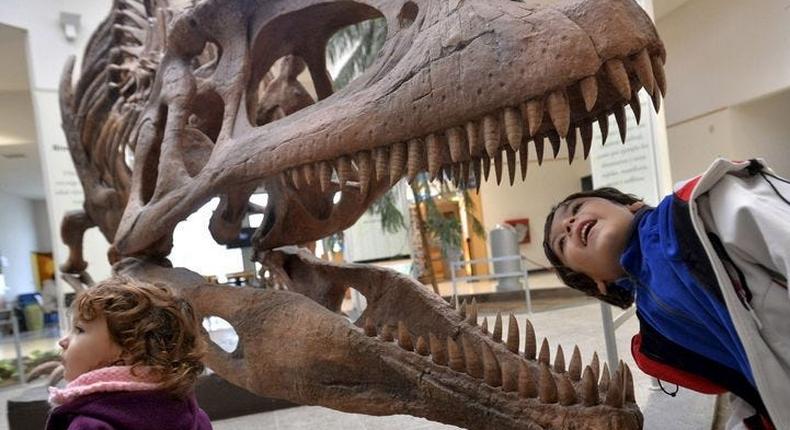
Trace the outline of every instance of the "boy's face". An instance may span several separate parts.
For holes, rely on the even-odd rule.
[[[549,245],[563,264],[572,270],[586,274],[599,284],[599,290],[605,294],[605,283],[613,281],[626,274],[618,261],[625,247],[634,213],[645,204],[640,202],[627,206],[598,197],[583,197],[565,202],[557,208],[550,228]]]
[[[64,380],[72,381],[84,373],[111,365],[119,359],[122,351],[120,346],[112,340],[104,316],[98,316],[91,321],[75,320],[73,327],[69,334],[60,339],[58,343],[63,349],[62,356],[62,362],[64,366]]]

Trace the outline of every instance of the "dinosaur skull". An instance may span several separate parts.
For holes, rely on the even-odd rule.
[[[524,177],[530,149],[542,160],[547,140],[556,157],[564,138],[572,161],[579,136],[586,158],[596,121],[605,135],[612,114],[625,138],[625,104],[638,108],[637,90],[646,89],[657,108],[664,91],[664,49],[649,18],[632,0],[571,0],[550,6],[504,0],[207,0],[174,16],[161,0],[116,0],[113,13],[89,45],[76,93],[65,76],[62,87],[64,129],[87,195],[85,212],[67,220],[74,232],[67,240],[76,251],[84,229],[96,224],[113,244],[112,259],[126,257],[114,268],[118,273],[171,286],[192,302],[201,317],[217,315],[232,323],[240,337],[239,348],[228,354],[214,345],[207,358],[208,365],[226,378],[259,394],[368,414],[408,413],[474,429],[636,429],[642,424],[628,367],[600,370],[596,356],[586,368],[575,350],[566,369],[564,354],[558,351],[552,365],[547,344],[538,350],[528,322],[522,355],[517,321],[503,342],[500,318],[491,334],[477,325],[476,304],[456,310],[412,280],[389,271],[357,265],[332,265],[290,248],[272,249],[319,239],[353,224],[375,199],[403,177],[414,178],[421,170],[461,182],[488,177],[492,164],[498,183],[506,171],[513,182],[518,157]],[[253,240],[257,260],[272,270],[289,291],[234,289],[205,284],[194,272],[164,267],[175,225],[216,195],[221,199],[209,229],[218,243],[234,239],[250,206],[249,196],[262,185],[270,195],[263,223]],[[336,94],[326,71],[324,48],[331,35],[345,26],[376,17],[386,18],[387,39],[373,67]],[[350,286],[365,295],[369,304],[362,318],[354,324],[337,313],[341,295]],[[304,66],[309,70],[319,99],[314,102],[294,79]],[[135,153],[131,171],[118,161],[127,147]],[[103,61],[103,41],[124,45]],[[281,57],[282,73],[274,80],[267,74]],[[76,253],[69,266],[79,272],[85,266]]]

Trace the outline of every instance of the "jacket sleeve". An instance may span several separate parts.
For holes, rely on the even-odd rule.
[[[103,421],[91,417],[81,416],[77,416],[69,425],[68,430],[115,430],[111,425]]]
[[[775,280],[787,287],[787,281],[790,270],[790,184],[779,178],[757,175],[746,178],[727,176],[709,192],[711,215],[715,224],[715,231],[724,244],[727,250],[750,262],[758,265],[769,271]]]

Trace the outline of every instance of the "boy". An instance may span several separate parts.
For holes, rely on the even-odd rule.
[[[652,209],[635,197],[610,188],[573,194],[560,203],[546,218],[544,251],[564,283],[623,309],[636,302],[641,332],[632,340],[632,352],[639,367],[649,375],[705,393],[731,392],[737,396],[729,428],[790,428],[790,312],[790,299],[787,288],[790,254],[790,184],[772,173],[762,161],[732,162],[719,159],[702,175],[681,185],[674,194],[663,199],[657,207]]]

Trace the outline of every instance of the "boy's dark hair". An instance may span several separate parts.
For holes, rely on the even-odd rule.
[[[598,189],[571,194],[551,209],[547,217],[544,228],[544,237],[543,248],[546,256],[563,282],[568,286],[610,304],[624,309],[629,307],[634,302],[633,294],[624,290],[613,283],[607,284],[607,294],[600,293],[594,280],[584,273],[573,271],[562,263],[549,244],[549,235],[556,210],[565,203],[579,198],[598,197],[624,205],[630,205],[643,200],[633,195],[624,193],[614,188],[604,187]]]

